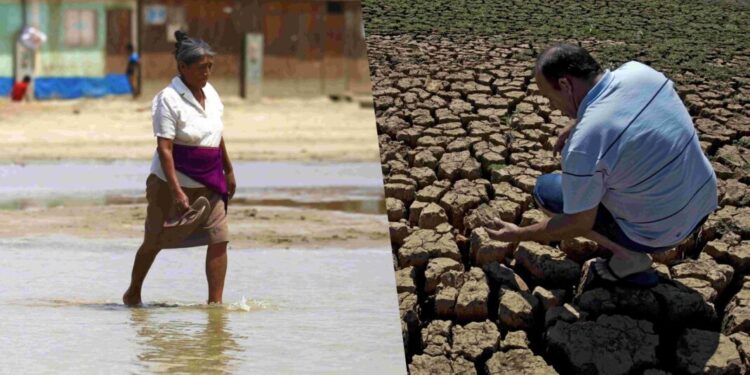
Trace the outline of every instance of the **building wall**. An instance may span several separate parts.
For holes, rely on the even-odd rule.
[[[146,80],[164,80],[173,77],[177,71],[174,55],[174,41],[168,41],[168,25],[172,23],[177,24],[180,17],[184,22],[182,29],[192,37],[200,38],[210,44],[217,54],[214,66],[213,77],[239,78],[242,45],[245,32],[252,32],[256,30],[259,16],[255,10],[256,0],[235,1],[231,0],[215,0],[211,1],[191,0],[143,0],[143,8],[156,4],[166,6],[168,13],[166,23],[161,25],[152,25],[142,22],[140,36],[143,67],[142,77]]]
[[[364,41],[361,31],[361,6],[358,0],[335,1],[311,0],[143,0],[143,8],[156,4],[165,6],[169,10],[166,25],[148,25],[136,9],[136,0],[27,0],[27,20],[48,35],[48,41],[40,48],[36,60],[35,92],[39,98],[56,97],[98,96],[108,94],[105,78],[120,77],[121,84],[127,57],[123,49],[124,43],[131,41],[140,46],[142,57],[142,78],[145,86],[163,87],[176,73],[176,64],[173,57],[174,41],[168,41],[168,24],[180,19],[190,35],[201,38],[210,43],[217,53],[213,75],[216,82],[222,82],[224,94],[239,95],[242,72],[244,34],[261,32],[264,36],[263,94],[273,96],[330,94],[369,91],[370,85]],[[21,0],[0,0],[0,84],[0,95],[13,75],[15,41],[23,24]],[[66,11],[89,10],[94,12],[94,43],[85,47],[66,45]],[[131,34],[118,37],[118,29],[127,29],[127,21],[113,29],[108,22],[121,24],[128,16],[122,13],[115,15],[112,9],[129,9],[133,18]],[[136,23],[140,26],[140,41],[134,41]],[[62,93],[72,86],[78,87],[73,92]]]
[[[11,77],[13,74],[13,58],[16,38],[22,26],[21,6],[19,1],[14,3],[0,3],[0,29],[0,77]]]
[[[35,80],[35,96],[42,99],[49,98],[73,98],[83,96],[98,96],[126,93],[130,90],[124,75],[106,75],[107,47],[107,9],[115,7],[135,7],[135,0],[102,0],[98,1],[64,0],[39,0],[37,9],[30,4],[27,10],[30,14],[29,22],[38,26],[48,37],[47,42],[40,48]],[[77,10],[89,10],[94,12],[93,44],[85,46],[70,46],[65,43],[66,33],[71,32],[65,23],[66,12]],[[38,8],[38,14],[33,14]]]
[[[0,30],[0,96],[8,96],[13,83],[14,51],[16,38],[22,26],[22,18],[20,1],[0,1]]]
[[[59,0],[49,0],[41,5],[41,29],[47,34],[48,40],[46,44],[41,47],[41,64],[38,68],[41,75],[51,77],[99,77],[104,75],[106,17],[106,5],[101,2],[88,2],[72,3]],[[66,31],[63,18],[66,11],[75,9],[86,10],[94,10],[96,14],[95,36],[96,40],[94,45],[90,47],[70,47],[65,45],[64,40]]]
[[[348,91],[365,92],[371,90],[364,38],[361,31],[361,6],[359,1],[342,1],[332,8],[326,0],[245,0],[241,1],[219,0],[210,1],[188,0],[144,0],[144,8],[152,4],[160,4],[169,8],[166,25],[141,25],[141,46],[143,62],[143,79],[147,81],[166,82],[177,73],[173,55],[174,43],[167,41],[167,27],[176,13],[183,12],[188,35],[206,40],[217,52],[212,80],[221,82],[225,94],[234,95],[239,93],[242,67],[243,40],[246,33],[262,33],[264,37],[263,80],[263,94],[272,96],[338,94]]]

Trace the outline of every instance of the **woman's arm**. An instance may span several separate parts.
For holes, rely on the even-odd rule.
[[[177,176],[173,156],[173,141],[167,138],[157,137],[157,147],[162,169],[164,171],[175,205],[179,211],[181,213],[188,209],[189,205],[189,200],[181,188]]]
[[[224,140],[222,135],[220,146],[222,152],[223,158],[223,168],[226,176],[227,182],[228,194],[230,199],[232,198],[236,190],[236,182],[231,161],[226,148]]]
[[[222,135],[220,146],[220,147],[222,151],[223,159],[223,164],[224,172],[227,173],[232,173],[233,171],[233,167],[231,161],[227,152],[224,140]]]

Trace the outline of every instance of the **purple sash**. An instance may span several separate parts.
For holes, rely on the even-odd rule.
[[[225,210],[227,209],[228,199],[228,190],[225,176],[223,170],[223,156],[221,148],[179,145],[175,143],[173,146],[173,157],[176,170],[204,185],[209,189],[221,195],[225,205]]]

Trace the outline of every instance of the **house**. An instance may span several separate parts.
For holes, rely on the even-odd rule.
[[[176,73],[173,32],[179,29],[208,42],[216,51],[212,83],[222,95],[238,95],[247,96],[251,93],[274,96],[340,95],[350,93],[369,93],[370,85],[360,1],[285,0],[0,0],[0,17],[7,21],[0,25],[0,95],[7,95],[14,78],[20,79],[25,72],[32,72],[34,79],[34,96],[39,99],[93,97],[130,92],[124,75],[127,59],[125,46],[132,42],[141,55],[141,81],[143,95],[149,97],[165,86]],[[46,33],[48,40],[35,53],[31,53],[16,42],[25,23]],[[248,79],[253,71],[257,70],[255,79]],[[253,52],[253,48],[261,48],[263,53]]]

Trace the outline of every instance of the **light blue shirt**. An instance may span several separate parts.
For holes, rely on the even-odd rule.
[[[601,202],[613,215],[623,232],[633,241],[652,247],[672,246],[683,240],[701,219],[718,207],[716,177],[708,160],[702,152],[690,115],[674,89],[672,81],[648,66],[637,62],[629,62],[612,72],[607,71],[583,99],[577,114],[578,121],[562,151],[562,187],[565,213],[572,214],[594,208]]]

